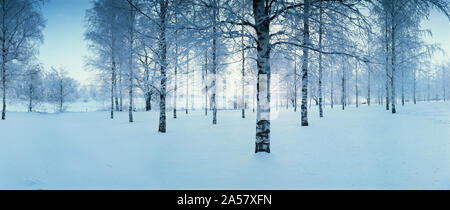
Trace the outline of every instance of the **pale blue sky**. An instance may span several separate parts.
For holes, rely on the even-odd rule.
[[[450,61],[450,22],[448,18],[443,14],[435,11],[430,15],[430,19],[423,21],[422,28],[426,29],[430,29],[433,35],[434,36],[426,38],[426,41],[430,43],[435,43],[440,44],[442,49],[445,50],[447,55],[442,55],[442,53],[437,53],[434,55],[433,62],[438,63],[445,61]]]
[[[44,15],[47,20],[47,26],[44,31],[44,43],[40,49],[40,60],[48,70],[51,66],[59,67],[63,67],[68,71],[70,76],[78,80],[83,84],[89,84],[95,79],[95,73],[86,71],[84,67],[83,57],[88,55],[87,44],[83,39],[85,10],[91,7],[90,0],[51,0],[44,6]],[[433,59],[434,62],[438,62],[450,60],[450,23],[444,15],[433,12],[429,21],[424,21],[423,26],[425,28],[431,29],[434,37],[426,39],[430,43],[440,43],[442,48],[446,51],[448,55],[444,56],[440,54],[436,54]]]
[[[89,84],[95,76],[95,73],[85,71],[83,57],[88,55],[87,45],[83,36],[85,30],[84,27],[84,23],[85,11],[91,7],[90,0],[50,0],[50,2],[45,5],[43,10],[44,16],[47,21],[47,25],[43,32],[44,36],[44,43],[40,48],[40,60],[48,70],[51,66],[58,67],[63,67],[66,69],[70,76],[75,78],[83,84]]]

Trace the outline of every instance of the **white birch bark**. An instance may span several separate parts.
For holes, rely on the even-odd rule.
[[[160,71],[161,75],[160,96],[160,108],[159,127],[158,131],[162,133],[166,133],[166,86],[167,78],[166,74],[167,62],[167,52],[166,29],[166,22],[168,6],[168,0],[160,0],[160,7],[159,16],[160,20],[159,43],[159,52]]]
[[[319,85],[318,89],[319,93],[319,115],[322,119],[323,115],[323,99],[322,84],[323,72],[322,53],[319,53]],[[323,12],[322,1],[321,3],[320,1],[320,6],[319,29],[319,49],[322,50],[323,28],[322,20]]]
[[[308,75],[309,55],[309,51],[307,48],[303,48],[303,52],[302,75],[302,93],[301,116],[301,126],[308,126],[308,106],[307,108],[308,100],[307,102],[308,96]],[[303,23],[304,26],[303,31],[303,44],[309,47],[310,43],[310,29],[309,22],[310,4],[309,0],[305,0],[304,6]]]
[[[256,143],[255,152],[265,152],[270,153],[270,81],[270,76],[271,72],[270,67],[270,53],[271,49],[270,44],[270,21],[268,18],[268,12],[264,0],[253,0],[253,13],[256,25],[257,43],[257,67],[258,71],[257,82],[257,111],[256,134]]]

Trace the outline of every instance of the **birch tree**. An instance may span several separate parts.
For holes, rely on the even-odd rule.
[[[52,68],[46,77],[45,76],[46,96],[49,103],[54,103],[60,113],[64,112],[66,108],[67,103],[75,101],[77,98],[77,90],[79,85],[77,81],[67,76],[67,71],[61,68],[60,69]]]
[[[25,101],[27,105],[27,112],[33,112],[35,107],[40,103],[44,101],[45,95],[44,96],[43,75],[43,71],[41,65],[30,65],[26,67],[25,66],[26,70],[20,75],[20,81],[17,81],[16,89],[15,90],[16,94],[21,101]]]
[[[13,79],[10,71],[11,63],[18,61],[19,62],[23,62],[30,58],[33,53],[35,53],[36,47],[43,39],[42,35],[42,31],[45,26],[45,22],[41,12],[44,1],[38,0],[0,0],[0,26],[1,56],[1,71],[2,107],[2,120],[6,120],[6,92],[8,85]]]
[[[121,84],[121,72],[118,71],[121,60],[120,52],[123,46],[122,37],[124,24],[120,22],[119,17],[123,17],[120,10],[121,6],[119,5],[120,1],[110,0],[97,0],[93,2],[93,7],[86,12],[86,25],[85,40],[89,41],[89,49],[92,53],[92,58],[86,63],[102,74],[109,74],[110,94],[111,103],[110,112],[110,118],[114,120],[114,106],[119,111],[119,99],[117,95],[118,85],[117,87],[118,79]],[[120,100],[122,104],[122,97],[120,93]],[[118,86],[121,92],[121,85]]]
[[[391,108],[393,114],[397,113],[396,106],[396,76],[399,65],[398,57],[401,49],[398,49],[400,41],[403,38],[404,32],[408,30],[424,17],[427,17],[431,9],[435,8],[444,13],[450,19],[450,7],[448,1],[440,0],[427,0],[409,1],[391,0],[393,1],[382,0],[378,8],[379,16],[383,18],[385,42],[386,50],[386,73],[388,80],[386,80],[386,109],[389,109],[389,101],[390,99]],[[388,88],[390,88],[390,98],[388,96],[389,93]]]

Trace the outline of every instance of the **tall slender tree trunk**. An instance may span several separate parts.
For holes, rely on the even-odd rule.
[[[346,77],[345,88],[346,88],[345,95],[345,100],[346,98],[345,103],[345,105],[346,107],[350,105],[350,98],[349,93],[350,95],[349,91],[350,93],[349,89],[350,90],[349,86],[349,82],[347,82],[347,78]]]
[[[122,112],[123,110],[123,94],[122,90],[123,92],[122,79],[122,70],[120,70],[118,76],[119,74],[119,111]],[[115,90],[116,92],[118,91],[116,90]],[[115,89],[117,89],[116,87]]]
[[[166,74],[167,62],[167,53],[166,30],[166,17],[167,13],[168,1],[166,0],[160,0],[160,10],[159,14],[160,22],[159,47],[160,69],[161,76],[160,99],[160,108],[159,127],[158,131],[162,133],[166,133],[166,86],[167,78]]]
[[[150,79],[150,73],[149,68],[148,57],[146,53],[145,59],[144,66],[145,64],[144,77],[144,86],[145,108],[146,111],[150,111],[151,109],[151,103],[152,97],[151,88],[149,83]]]
[[[200,90],[202,95],[201,98],[202,104],[202,108],[203,110],[206,106],[205,99],[204,101],[206,93],[206,92],[204,88],[205,86],[206,81],[205,80],[205,65],[203,65],[201,73],[201,86]]]
[[[119,88],[117,87],[118,73],[117,68],[117,64],[114,59],[114,67],[113,65],[114,71],[114,79],[113,83],[114,85],[113,89],[114,93],[113,92],[114,96],[115,110],[117,112],[122,111],[120,107],[121,107],[119,101],[119,100],[122,96],[122,92],[121,77],[121,73],[119,73]],[[120,92],[120,94],[118,97],[117,92],[118,88]]]
[[[130,20],[131,18],[129,29],[130,36],[129,45],[130,54],[129,55],[129,77],[129,105],[128,109],[129,113],[129,121],[130,123],[134,122],[133,115],[133,108],[134,110],[133,103],[133,94],[134,82],[133,84],[134,74],[133,60],[134,54],[133,56],[134,46],[134,32],[135,16],[134,9],[130,4]]]
[[[323,68],[322,57],[322,53],[319,53],[319,85],[318,89],[319,93],[319,115],[322,119],[323,115],[323,95],[322,86]],[[323,12],[322,2],[320,2],[320,8],[319,27],[319,49],[322,50],[323,28],[322,20]]]
[[[252,110],[253,114],[255,112],[255,108],[256,94],[257,85],[257,81],[255,79],[254,85],[252,89],[253,93],[252,94]]]
[[[212,121],[213,125],[217,125],[217,67],[218,63],[217,52],[217,43],[218,39],[217,24],[217,19],[219,15],[218,12],[218,2],[214,0],[213,17],[213,28],[212,53],[212,62],[213,60],[212,69],[212,79],[211,86],[212,90],[211,103],[213,114],[213,119]]]
[[[386,110],[389,110],[389,81],[390,77],[389,72],[389,39],[388,20],[388,14],[386,11],[385,24],[385,57],[386,55],[385,61],[386,79],[385,88],[386,96]]]
[[[270,42],[270,22],[267,6],[265,0],[253,0],[253,15],[256,23],[257,45],[257,67],[258,71],[257,82],[257,111],[256,134],[255,153],[262,152],[270,153],[270,79],[271,75],[270,64],[270,53],[271,49]]]
[[[204,97],[205,102],[205,106],[204,108],[205,112],[205,116],[207,116],[208,112],[208,97],[209,99],[208,92],[208,85],[209,81],[208,76],[208,47],[205,51],[205,81],[204,85],[205,85],[204,89],[205,93],[205,99]]]
[[[152,94],[150,91],[146,93],[146,111],[151,111],[152,107],[151,103],[152,99]]]
[[[386,78],[385,91],[386,95],[385,100],[386,106],[386,110],[389,110],[390,108],[389,102],[390,104],[389,97],[389,78],[390,80],[388,73],[387,72]]]
[[[29,113],[33,112],[33,100],[32,102],[34,92],[33,91],[33,87],[32,83],[29,87],[29,99],[28,112],[31,112]]]
[[[233,109],[236,110],[238,109],[238,82],[236,81],[234,81],[234,90],[233,105]]]
[[[63,95],[63,88],[62,79],[64,78],[60,78],[59,89],[59,103],[60,101],[59,106],[59,112],[62,113],[63,111],[64,96]]]
[[[276,106],[275,106],[277,113],[279,109],[279,83],[280,85],[279,80],[279,75],[277,74],[275,74],[276,78],[275,83],[276,81],[275,85],[276,89],[275,91],[276,95]]]
[[[177,119],[177,107],[178,83],[178,30],[175,30],[175,57],[174,76],[174,83],[173,107],[173,118],[176,119]],[[176,25],[178,21],[176,13],[175,15],[175,19]]]
[[[133,70],[131,66],[130,67],[130,73],[129,84],[130,82],[129,91],[129,105],[128,109],[129,113],[129,121],[130,123],[134,122],[133,115],[133,83]],[[131,64],[131,61],[130,62]]]
[[[413,100],[415,105],[417,103],[416,98],[416,81],[417,83],[416,79],[417,81],[416,76],[416,71],[414,68],[413,77]]]
[[[115,67],[114,67],[115,65],[113,61],[113,64],[111,76],[111,103],[110,118],[113,119],[114,119],[114,104],[115,90],[115,86],[114,82],[115,84],[115,79],[116,75],[115,74],[115,69],[114,71]]]
[[[242,97],[241,101],[242,105],[242,118],[245,118],[245,81],[245,54],[244,37],[244,27],[242,24],[241,29],[242,36],[241,36],[242,54],[242,62],[241,77],[242,75],[241,82],[241,91]],[[244,8],[243,6],[242,10]]]
[[[404,71],[402,68],[402,73],[401,86],[401,90],[402,94],[401,92],[402,96],[401,96],[402,98],[402,106],[406,105],[405,104],[405,100],[404,87]]]
[[[296,47],[294,47],[294,112],[298,111],[297,110],[297,105],[298,89],[298,85],[297,68],[297,56]]]
[[[308,96],[308,76],[309,54],[309,50],[305,47],[303,50],[302,76],[302,95],[301,116],[301,125],[304,126],[308,126],[308,109],[307,105],[308,101],[307,102]],[[304,3],[305,4],[304,9],[303,24],[304,22],[303,40],[303,44],[307,46],[311,45],[310,44],[310,30],[309,21],[310,5],[309,0],[305,0]]]
[[[215,3],[213,10],[213,38],[212,51],[213,49],[212,55],[213,59],[212,74],[212,83],[211,85],[212,89],[211,104],[213,111],[213,125],[217,125],[217,103],[216,101],[217,87],[217,41],[218,37],[216,23],[217,25],[218,10],[218,6],[216,0]]]
[[[378,104],[381,105],[382,105],[382,87],[380,86],[378,86]]]
[[[185,104],[186,102],[185,107],[185,113],[188,114],[188,108],[189,110],[188,104],[189,106],[189,58],[190,60],[189,56],[189,52],[190,53],[188,49],[187,56],[186,73],[186,99]]]
[[[223,79],[222,82],[222,107],[224,110],[227,109],[227,97],[226,93],[227,87],[227,83],[226,79]],[[235,88],[235,96],[237,95],[237,89]],[[235,107],[236,103],[234,103],[233,105],[233,109]],[[236,83],[235,83],[234,87],[235,85],[236,88],[237,85]],[[237,100],[236,96],[235,99]]]
[[[391,76],[391,99],[392,113],[395,114],[396,112],[395,101],[396,99],[395,82],[396,60],[395,61],[396,57],[395,35],[396,29],[394,25],[394,20],[392,20],[391,37],[391,52],[392,50],[391,59],[391,69],[392,67]]]
[[[286,105],[285,103],[286,107],[286,110],[290,109],[289,108],[289,92],[287,88],[286,88],[285,97],[286,103],[285,101]],[[289,86],[289,85],[287,81],[285,83],[285,87],[290,87]]]
[[[119,103],[119,98],[118,96],[117,98],[117,93],[114,93],[116,96],[114,96],[115,107],[115,111],[117,112],[121,111]],[[114,90],[117,91],[117,87],[115,87]],[[117,83],[118,82],[115,82],[115,86]]]
[[[7,51],[6,44],[6,30],[5,19],[6,13],[5,9],[6,5],[3,4],[6,2],[3,2],[2,11],[2,38],[2,75],[2,120],[6,120],[6,62],[7,54],[6,56]]]
[[[129,83],[130,81],[129,94],[129,122],[134,122],[133,115],[133,84],[134,86],[133,81],[133,71],[134,70],[130,69],[130,75],[131,75],[130,79]]]
[[[371,70],[369,65],[368,70],[368,86],[367,103],[369,107],[371,104]]]
[[[342,84],[342,96],[341,100],[342,104],[342,110],[345,110],[345,101],[346,97],[344,96],[346,96],[345,92],[346,94],[345,87],[345,67],[346,66],[342,65],[342,80],[341,78]]]
[[[356,108],[360,107],[359,106],[359,97],[358,82],[358,62],[356,66],[355,82],[355,88],[356,102],[355,100]]]
[[[330,92],[331,90],[330,97],[330,102],[332,110],[334,107],[334,72],[332,69],[330,73],[331,75],[331,87]]]
[[[111,32],[112,41],[111,44],[111,68],[111,109],[110,118],[113,119],[114,119],[114,98],[116,97],[117,85],[117,69],[115,59],[115,36],[114,32]],[[118,104],[116,102],[116,109]]]

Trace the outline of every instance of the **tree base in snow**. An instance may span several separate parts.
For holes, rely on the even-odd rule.
[[[266,143],[262,142],[260,143],[256,143],[255,152],[256,153],[261,152],[265,152],[270,153],[270,143]]]

